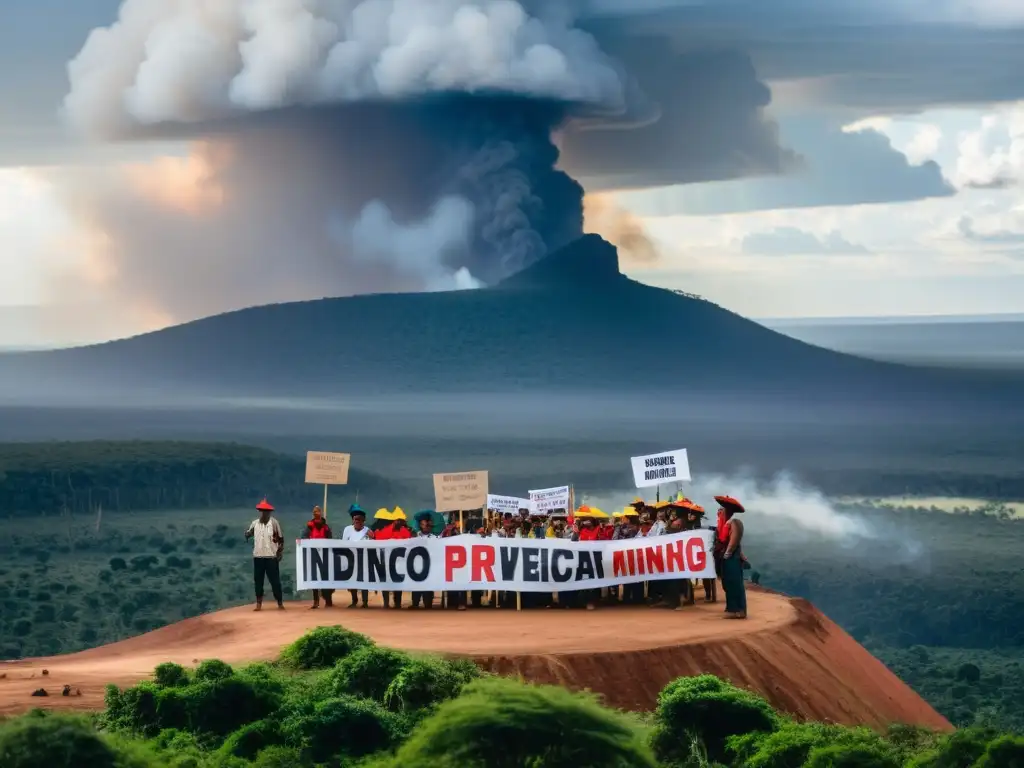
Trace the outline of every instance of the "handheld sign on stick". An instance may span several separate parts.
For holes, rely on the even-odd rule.
[[[324,484],[324,498],[322,510],[325,520],[327,516],[328,485],[347,485],[350,462],[350,454],[344,453],[316,452],[307,452],[305,482],[309,484]]]
[[[634,480],[636,488],[657,487],[656,500],[660,502],[660,485],[664,483],[673,483],[689,482],[691,478],[686,448],[631,458]]]

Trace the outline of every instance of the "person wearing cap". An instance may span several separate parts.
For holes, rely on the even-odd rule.
[[[725,521],[725,530],[728,536],[722,558],[721,579],[726,595],[725,617],[731,619],[746,619],[747,611],[743,567],[742,541],[744,530],[742,521],[735,516],[745,511],[743,505],[733,497],[716,495],[715,499],[721,506],[720,511]]]
[[[602,541],[602,537],[599,520],[607,519],[607,515],[603,512],[585,505],[576,512],[576,517],[579,522],[579,529],[573,540],[584,542]],[[599,590],[588,589],[575,592],[585,603],[585,607],[587,611],[595,610],[597,598],[601,595]]]
[[[411,538],[412,534],[406,523],[407,518],[404,512],[400,507],[396,507],[386,519],[392,522],[375,533],[375,540],[403,540]],[[402,609],[402,591],[390,591],[382,590],[382,596],[385,608],[389,609],[392,597],[394,609]]]
[[[302,537],[308,539],[333,539],[333,534],[323,515],[320,506],[314,506],[311,520],[307,522]],[[325,607],[332,607],[333,589],[314,589],[312,591],[313,603],[310,609],[318,609],[320,604],[320,598],[323,597]]]
[[[438,537],[433,532],[433,512],[429,510],[423,510],[415,514],[414,519],[417,525],[416,538],[434,539]],[[425,609],[432,609],[434,601],[434,592],[412,592],[412,608],[419,608],[421,603]]]
[[[349,513],[352,518],[352,524],[345,527],[342,534],[342,540],[353,541],[371,540],[375,537],[373,533],[365,524],[366,512],[356,503],[349,507]],[[368,608],[368,590],[361,590],[350,589],[351,602],[349,608],[356,608],[359,604],[358,597],[362,596],[362,608]]]
[[[281,528],[277,520],[273,516],[274,508],[265,498],[255,506],[260,516],[250,524],[245,533],[245,540],[253,539],[254,584],[255,588],[256,606],[254,610],[258,611],[262,609],[265,580],[269,580],[274,597],[280,610],[284,610],[283,597],[280,578],[280,562],[283,556],[284,541]]]

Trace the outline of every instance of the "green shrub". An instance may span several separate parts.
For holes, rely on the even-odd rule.
[[[261,751],[252,764],[256,768],[297,768],[304,764],[301,751],[295,748],[275,746]]]
[[[119,757],[115,749],[96,733],[87,721],[81,718],[47,714],[39,712],[0,724],[0,765],[4,768],[108,768],[119,768]]]
[[[458,696],[465,685],[481,676],[479,668],[469,660],[450,660],[435,658],[412,659],[401,669],[388,686],[383,698],[386,706],[395,711],[413,711],[427,708]]]
[[[189,718],[189,730],[225,737],[244,725],[264,719],[274,712],[280,704],[282,698],[276,691],[236,676],[195,683],[183,689],[166,689],[165,693],[180,693]]]
[[[404,653],[390,649],[372,645],[357,649],[335,665],[329,675],[329,689],[336,695],[351,695],[382,701],[392,680],[411,662],[411,657]]]
[[[261,751],[269,747],[281,745],[283,738],[281,726],[274,719],[266,719],[244,725],[232,733],[225,741],[221,749],[221,753],[251,760]]]
[[[178,664],[170,662],[166,662],[157,666],[154,671],[154,681],[159,685],[165,687],[179,687],[189,684],[189,676],[187,670],[182,666]]]
[[[195,670],[194,674],[194,678],[197,682],[202,681],[211,681],[230,678],[234,673],[232,667],[219,659],[210,659],[202,661]]]
[[[990,742],[981,758],[976,762],[974,768],[1024,768],[1024,736],[1004,735]]]
[[[334,756],[362,757],[388,748],[402,735],[399,721],[376,702],[349,696],[343,696],[318,702],[302,711],[294,713],[283,722],[282,727],[286,742],[291,746],[300,747],[309,759],[318,764]]]
[[[851,728],[829,724],[783,722],[775,732],[754,732],[729,738],[726,742],[727,750],[736,756],[744,768],[803,768],[813,748],[832,745],[852,746],[865,745],[872,747],[887,748],[881,736],[866,728]]]
[[[281,658],[284,663],[296,669],[326,669],[332,667],[339,661],[345,658],[358,649],[373,645],[373,641],[364,635],[350,631],[338,626],[329,626],[316,628],[289,645],[282,651]]]
[[[671,763],[685,763],[691,751],[691,738],[696,738],[703,743],[711,760],[722,761],[726,758],[726,743],[729,737],[754,732],[772,732],[776,727],[779,719],[768,703],[762,698],[709,675],[676,679],[659,693],[652,744],[660,761]]]
[[[484,678],[470,683],[458,698],[442,703],[435,712],[422,722],[394,757],[393,765],[402,768],[522,768],[526,767],[565,768],[652,768],[657,764],[643,740],[641,725],[632,718],[602,707],[590,694],[575,694],[559,687],[527,685],[501,678]]]
[[[934,747],[911,759],[906,768],[962,768],[973,765],[981,758],[989,744],[998,735],[993,731],[988,729],[971,728],[958,730],[942,738]]]
[[[899,761],[888,751],[883,748],[861,744],[849,745],[836,744],[813,748],[803,768],[900,768]]]

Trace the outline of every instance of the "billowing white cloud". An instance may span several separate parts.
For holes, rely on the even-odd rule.
[[[958,144],[958,156],[954,176],[957,184],[964,187],[985,188],[998,188],[1016,185],[1024,179],[1024,102],[1011,107],[1000,109],[981,118],[980,126],[961,135]]]
[[[861,255],[868,254],[869,250],[861,244],[850,242],[837,229],[820,236],[805,230],[794,227],[779,227],[769,231],[752,233],[742,239],[741,248],[744,253],[759,255]]]

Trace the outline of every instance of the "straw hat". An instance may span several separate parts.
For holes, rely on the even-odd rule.
[[[393,520],[395,519],[392,512],[385,508],[381,508],[377,510],[374,516],[374,519],[381,520]]]
[[[715,500],[727,511],[735,513],[742,513],[746,511],[743,506],[739,501],[732,496],[714,496]]]
[[[264,498],[255,506],[256,510],[261,511],[266,511],[273,512],[275,508]]]
[[[408,519],[401,507],[396,506],[389,519],[397,521],[404,521]]]

